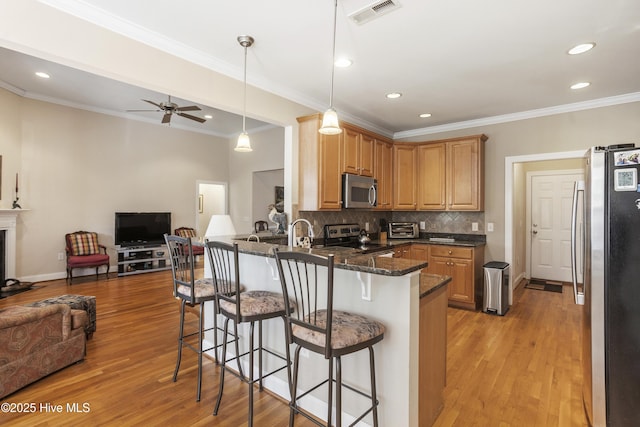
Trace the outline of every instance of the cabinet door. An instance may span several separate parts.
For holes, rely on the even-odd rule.
[[[394,172],[393,199],[393,209],[402,210],[415,210],[417,206],[416,196],[417,159],[415,146],[401,145],[394,145],[393,150]]]
[[[418,210],[446,210],[446,175],[445,171],[446,165],[446,144],[442,143],[431,144],[421,145],[418,149],[418,165],[419,169],[418,188]]]
[[[405,246],[398,247],[394,249],[394,253],[393,257],[396,258],[410,258],[411,254],[411,249],[409,245],[405,245]]]
[[[481,139],[471,139],[469,140],[452,141],[448,143],[447,152],[447,171],[448,177],[447,200],[447,209],[459,211],[465,210],[476,211],[483,210],[483,189],[484,185],[482,172],[484,159],[483,150],[483,145]]]
[[[448,260],[450,268],[450,275],[453,279],[449,284],[449,299],[459,302],[473,304],[474,300],[473,273],[473,268],[472,261],[470,260],[452,258]]]
[[[358,132],[347,127],[344,127],[343,132],[344,137],[343,146],[343,158],[342,173],[360,174],[359,165],[359,149],[361,134]]]
[[[374,176],[377,180],[378,189],[377,206],[377,210],[390,210],[392,201],[392,145],[381,141],[375,141],[375,159]]]
[[[359,173],[362,175],[372,177],[374,176],[374,165],[375,143],[375,139],[370,136],[366,134],[361,134],[360,138],[359,149]]]
[[[319,208],[330,209],[339,209],[342,207],[341,200],[342,185],[341,162],[341,156],[342,134],[334,135],[324,135],[320,134],[319,147],[319,180],[318,184],[319,188],[318,196],[319,198]]]

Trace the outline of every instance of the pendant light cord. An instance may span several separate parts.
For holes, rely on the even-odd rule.
[[[336,41],[337,15],[337,5],[338,1],[335,0],[334,13],[333,41],[332,61],[331,82],[331,87],[329,104],[330,108],[333,108],[333,95],[334,85],[335,63]]]
[[[247,46],[245,43],[244,48],[244,85],[243,116],[243,133],[246,133],[246,129],[245,125],[246,119],[246,98],[247,76]]]

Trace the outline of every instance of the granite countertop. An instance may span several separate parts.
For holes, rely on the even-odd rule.
[[[421,273],[420,278],[420,297],[422,298],[439,289],[451,281],[451,277],[449,276],[440,275],[425,273]]]
[[[392,258],[393,249],[392,245],[388,250],[367,254],[363,254],[358,249],[343,247],[297,248],[291,248],[286,245],[275,244],[267,242],[246,241],[238,236],[215,237],[216,241],[237,242],[239,251],[241,253],[274,258],[276,249],[282,251],[289,251],[304,252],[323,256],[334,255],[334,268],[391,276],[402,276],[423,269],[428,265],[426,261],[397,258]],[[204,244],[201,239],[193,243],[200,245]]]

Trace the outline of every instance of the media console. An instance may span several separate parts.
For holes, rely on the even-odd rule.
[[[165,245],[159,245],[155,246],[121,246],[116,248],[118,256],[118,276],[124,276],[145,273],[170,269],[171,267],[169,256],[169,252]]]

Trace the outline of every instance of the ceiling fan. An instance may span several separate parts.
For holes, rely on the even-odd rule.
[[[201,110],[201,108],[195,105],[181,107],[171,101],[171,97],[169,94],[167,102],[163,102],[157,103],[149,100],[143,99],[142,100],[159,108],[155,110],[126,110],[129,112],[156,111],[156,112],[163,111],[162,123],[169,123],[173,114],[202,123],[206,121],[206,119],[198,117],[186,113],[183,111],[194,111]]]

